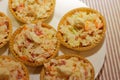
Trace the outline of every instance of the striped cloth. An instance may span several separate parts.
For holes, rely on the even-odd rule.
[[[106,19],[107,25],[106,40],[107,52],[105,60],[103,67],[101,71],[97,77],[96,80],[120,80],[120,0],[81,0],[85,3],[90,7],[97,10],[103,14]]]

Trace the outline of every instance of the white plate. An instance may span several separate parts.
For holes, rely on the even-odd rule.
[[[79,54],[85,57],[93,64],[95,71],[95,76],[96,78],[101,69],[104,62],[104,60],[106,52],[106,43],[105,38],[101,43],[100,45],[93,49],[85,52],[79,52],[70,50],[62,46],[59,52],[60,55],[64,53],[69,53],[67,54],[72,53]],[[56,29],[57,29],[57,24],[58,26],[59,21],[64,14],[70,10],[78,7],[87,7],[86,4],[85,4],[79,0],[56,0],[56,5],[54,14],[52,18],[49,23],[50,24]],[[16,20],[9,11],[8,8],[8,0],[0,0],[0,11],[4,12],[9,18],[10,16],[10,18],[12,22],[13,28],[14,30],[20,26],[20,23],[17,21]],[[29,66],[28,70],[29,68],[30,76],[30,80],[39,80],[39,78],[40,68],[30,68]],[[4,47],[0,49],[0,55],[8,55],[8,45],[4,46]]]

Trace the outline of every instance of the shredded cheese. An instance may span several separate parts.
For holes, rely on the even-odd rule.
[[[21,59],[31,62],[40,62],[47,59],[47,58],[51,57],[56,49],[57,45],[56,31],[55,30],[51,28],[44,27],[40,24],[39,23],[35,24],[31,24],[25,25],[23,29],[20,33],[16,35],[14,42],[14,51],[19,55]]]
[[[79,59],[75,57],[72,57],[68,59],[57,59],[59,60],[53,59],[47,63],[44,64],[45,68],[45,78],[43,79],[48,80],[91,80],[91,76],[92,74],[91,72],[92,68],[90,64],[83,61],[84,60],[79,60]]]
[[[9,23],[8,19],[5,17],[0,16],[0,43],[2,43],[7,40],[9,29],[8,30]]]
[[[100,36],[103,30],[103,23],[101,19],[100,20],[100,16],[94,13],[90,13],[84,12],[80,11],[82,12],[76,12],[72,15],[67,17],[63,24],[60,25],[60,27],[59,31],[63,36],[64,41],[68,43],[70,46],[75,47],[84,46],[88,46],[94,43],[99,39],[100,39],[101,36]]]
[[[0,80],[25,80],[26,79],[25,75],[26,75],[20,63],[18,62],[16,62],[12,60],[6,58],[2,59],[4,58],[0,58]]]
[[[49,13],[51,9],[51,5],[52,7],[54,3],[53,0],[12,0],[12,8],[18,17],[19,16],[21,18],[25,17],[24,18],[24,19],[30,22],[35,20],[36,19],[40,19],[45,18],[49,16]]]

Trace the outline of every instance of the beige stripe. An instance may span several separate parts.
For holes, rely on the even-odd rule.
[[[102,71],[98,74],[102,74],[101,77],[100,76],[101,75],[97,75],[99,76],[97,79],[102,80],[100,79],[105,78],[102,76],[105,76],[101,73],[103,73],[104,70],[102,68]]]
[[[118,6],[117,8],[118,4],[117,2],[116,6],[114,6],[116,10],[115,9],[116,13],[115,11],[116,14],[114,19],[115,19],[114,23],[115,21],[115,27],[113,28],[117,28],[115,30],[116,35],[115,33],[115,35],[117,39],[116,38],[117,43],[116,41],[117,50],[120,50],[118,49],[120,46],[119,47],[120,43],[118,40],[120,40],[120,35],[117,34],[118,32],[120,34],[120,30],[119,32],[120,29],[118,25],[119,24],[120,26],[120,20],[117,19],[120,19],[120,13],[119,15],[120,11],[120,8]],[[115,3],[114,2],[114,4],[115,4]],[[118,11],[119,11],[119,12],[118,13]],[[118,22],[118,23],[117,24],[117,22]],[[119,44],[118,45],[118,43],[119,43]],[[116,48],[115,47],[115,49],[116,49]]]
[[[111,50],[112,53],[111,53],[111,55],[112,56],[110,60],[112,60],[112,62],[113,64],[110,65],[114,66],[114,68],[112,68],[112,70],[114,74],[113,74],[113,79],[115,79],[115,75],[116,75],[116,65],[115,65],[115,60],[114,59],[117,59],[115,57],[116,54],[113,55],[113,53],[116,53],[114,52],[114,49],[115,51],[118,51],[116,50],[115,45],[114,46],[116,40],[114,40],[115,39],[115,36],[116,35],[114,31],[115,31],[114,28],[116,28],[114,27],[116,25],[116,23],[113,25],[113,22],[115,22],[115,18],[112,18],[110,17],[112,22],[112,25],[113,27],[111,27],[111,31],[112,33],[111,33],[112,38],[111,39],[112,39],[111,46],[112,46],[112,50]],[[114,12],[110,13],[111,15],[110,16],[113,16],[113,15],[116,16],[114,13]],[[113,7],[111,7],[113,11]],[[110,4],[111,5],[115,3]],[[115,10],[115,7],[114,7],[114,10]],[[113,13],[113,14],[112,13]],[[113,35],[114,34],[114,35]]]
[[[107,70],[107,66],[105,61],[105,65],[104,63],[105,67],[103,69],[104,76],[103,79],[99,79],[102,80],[110,80],[108,78],[108,74],[106,74]]]
[[[112,51],[113,47],[112,44],[113,40],[112,42],[113,36],[113,32],[110,26],[108,29],[108,31],[110,31],[112,32],[106,36],[109,36],[110,37],[109,41],[111,41],[109,43],[110,47],[108,51],[109,51],[109,59],[110,57],[109,61],[110,63],[108,64],[111,64],[107,67],[110,67],[108,71],[111,71],[109,73],[110,79],[114,79],[114,73],[113,75],[110,73],[113,73],[113,67],[112,62],[113,64],[111,56],[111,51],[113,54],[113,49]],[[108,14],[108,10],[106,10],[108,15],[107,17],[109,20],[110,21],[111,20],[109,16],[111,16],[111,10],[112,12],[111,8]],[[112,26],[113,26],[111,22],[107,22]],[[106,4],[108,5],[109,8],[110,6],[110,4]],[[113,20],[113,19],[112,18],[112,20]],[[111,30],[109,30],[109,29],[110,29]],[[110,49],[111,49],[111,50],[110,51]]]
[[[110,80],[110,79],[113,79],[111,78],[112,76],[110,74],[111,73],[111,68],[110,68],[110,60],[108,59],[109,57],[108,55],[106,57],[107,59],[106,59],[106,65],[107,65],[107,68],[106,67],[107,71],[105,72],[105,74],[108,74],[108,79],[105,80]],[[110,51],[108,51],[108,53],[107,54],[109,54],[110,53]],[[109,50],[109,49],[108,49]],[[105,70],[105,69],[104,70]],[[101,74],[100,74],[101,75]]]
[[[118,64],[116,64],[116,62],[118,62],[119,57],[118,59],[118,54],[119,56],[118,51],[119,49],[117,48],[119,48],[117,43],[119,43],[118,40],[118,35],[117,34],[119,26],[117,24],[117,17],[119,20],[118,16],[119,16],[117,13],[118,10],[117,9],[115,5],[114,8],[116,12],[116,14],[114,20],[115,25],[113,26],[114,32],[115,36],[114,34],[115,38],[112,39],[115,39],[113,44],[117,44],[112,46],[114,46],[114,50],[115,56],[113,53],[113,57],[116,57],[113,59],[116,59],[115,63],[116,65],[115,67],[117,68],[115,68],[117,73],[118,69],[117,71],[118,67]],[[117,76],[119,75],[117,74],[116,74]],[[115,3],[114,2],[114,4],[115,4]],[[115,14],[115,13],[114,12],[114,14]]]
[[[114,38],[113,37],[113,39],[114,39]]]

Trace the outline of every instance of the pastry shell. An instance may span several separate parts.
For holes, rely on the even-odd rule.
[[[9,5],[9,9],[13,16],[19,21],[23,23],[33,23],[37,21],[41,21],[44,22],[50,19],[52,16],[53,15],[56,2],[56,0],[52,0],[53,3],[51,7],[50,6],[50,10],[45,13],[48,13],[48,16],[46,17],[41,18],[37,19],[35,16],[35,20],[31,21],[27,20],[23,17],[19,17],[12,8],[12,1],[14,0],[9,0],[8,5]]]
[[[95,47],[104,39],[105,35],[106,27],[106,23],[105,18],[101,15],[102,14],[97,11],[93,9],[89,8],[81,7],[83,8],[77,8],[70,11],[63,16],[58,25],[58,29],[57,36],[60,41],[61,44],[70,49],[78,51],[84,51],[89,50]],[[63,36],[59,30],[60,30],[60,26],[65,23],[63,22],[66,21],[66,18],[72,15],[77,12],[80,12],[81,11],[89,13],[94,13],[100,16],[101,21],[102,19],[103,25],[103,30],[100,36],[101,36],[98,40],[97,38],[97,42],[95,42],[95,43],[88,46],[82,46],[74,47],[70,46],[67,42],[64,41]]]
[[[52,58],[56,57],[58,54],[59,49],[60,45],[60,43],[58,39],[57,41],[56,49],[53,53],[53,55],[49,58],[45,60],[44,61],[31,63],[32,62],[22,60],[19,56],[18,53],[15,52],[13,48],[13,47],[15,36],[21,32],[24,26],[24,25],[20,27],[13,33],[13,34],[10,40],[9,46],[10,50],[10,51],[16,59],[29,66],[34,67],[35,67],[43,65],[43,63],[48,61]],[[55,30],[56,31],[53,27],[45,23],[42,23],[42,27],[47,27],[45,28],[51,29],[51,28]]]
[[[92,75],[90,80],[94,80],[95,74],[95,72],[93,66],[90,62],[91,61],[89,61],[83,57],[82,57],[78,55],[72,54],[68,54],[66,55],[62,55],[55,58],[56,60],[61,59],[68,59],[72,57],[76,57],[80,59],[81,61],[82,59],[85,63],[89,63],[92,67],[91,74]],[[40,73],[40,80],[44,80],[45,72],[45,68],[43,67]]]
[[[24,75],[26,79],[27,80],[29,80],[29,74],[27,69],[25,65],[20,62],[20,66],[21,64],[23,71],[24,69],[25,75]],[[19,62],[13,58],[12,58],[8,56],[0,56],[0,59],[5,59],[12,60],[16,62]]]
[[[0,16],[2,17],[6,17],[9,23],[7,27],[8,31],[8,35],[5,41],[4,41],[0,44],[0,48],[4,46],[6,43],[7,45],[7,43],[9,40],[11,36],[12,32],[12,24],[9,18],[2,12],[0,12]]]

